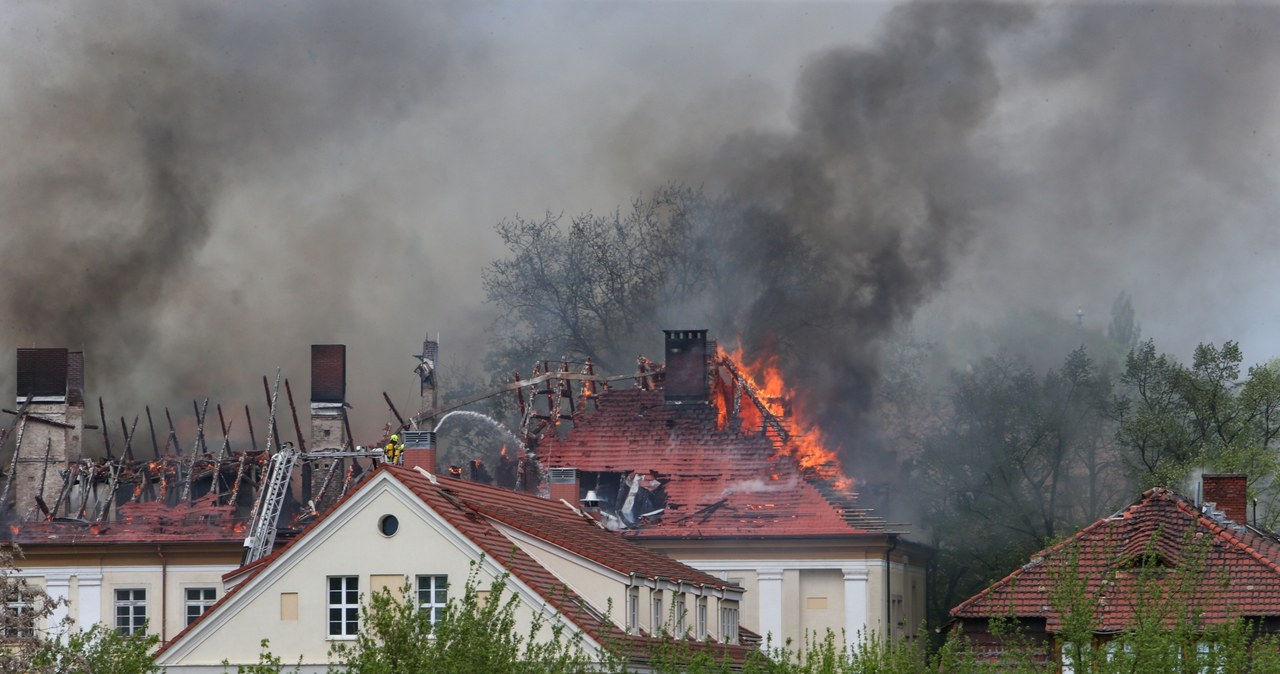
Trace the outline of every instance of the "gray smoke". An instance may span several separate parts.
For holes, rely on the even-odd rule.
[[[12,348],[63,345],[86,350],[90,393],[107,399],[109,414],[133,414],[145,403],[187,407],[194,396],[262,406],[259,378],[281,365],[305,397],[308,343],[346,343],[359,434],[369,435],[386,419],[381,390],[407,409],[417,405],[412,359],[426,330],[441,331],[446,366],[478,368],[491,315],[483,305],[478,270],[502,253],[491,226],[514,213],[606,211],[673,179],[700,186],[735,205],[729,217],[711,221],[713,291],[665,307],[643,352],[657,353],[660,327],[711,327],[719,338],[777,350],[856,464],[875,464],[865,411],[887,342],[907,325],[942,340],[958,322],[991,320],[1028,305],[1072,314],[1078,304],[1096,326],[1121,289],[1133,295],[1145,333],[1178,352],[1202,340],[1240,339],[1249,350],[1279,337],[1267,253],[1278,241],[1274,227],[1280,10],[1269,6],[915,3],[886,8],[858,3],[316,3],[233,5],[192,0],[177,3],[9,4],[0,9],[0,143],[7,157],[0,169],[1,380],[12,381]]]
[[[716,234],[719,285],[711,297],[699,298],[696,308],[672,307],[676,315],[692,316],[713,305],[727,320],[716,326],[718,335],[741,335],[748,352],[776,351],[821,425],[853,455],[862,476],[879,469],[862,413],[870,407],[884,341],[896,333],[941,286],[981,224],[983,209],[1003,199],[1003,170],[998,157],[986,151],[977,137],[1003,92],[992,50],[997,39],[1028,23],[1034,15],[1025,6],[976,4],[910,4],[891,12],[878,39],[869,47],[832,49],[810,60],[798,84],[793,131],[745,134],[728,139],[717,151],[688,157],[681,173],[701,177],[711,192],[724,196],[742,213],[729,228]]]
[[[1123,289],[1133,294],[1145,327],[1165,348],[1188,350],[1199,340],[1245,339],[1274,331],[1274,322],[1247,308],[1251,298],[1269,307],[1267,288],[1277,279],[1260,257],[1280,239],[1268,216],[1275,212],[1276,80],[1280,73],[1280,8],[1270,6],[912,3],[890,10],[876,39],[866,47],[835,48],[812,57],[798,83],[790,130],[736,135],[717,145],[698,145],[674,162],[677,173],[731,199],[746,213],[729,226],[718,273],[730,282],[674,314],[681,318],[728,306],[717,332],[781,353],[786,371],[802,385],[824,428],[842,444],[859,478],[890,476],[894,459],[878,450],[875,420],[864,417],[879,379],[886,345],[909,327],[944,345],[957,325],[999,321],[1024,308],[1047,309],[1069,316],[1080,304],[1092,326],[1105,326],[1110,301]]]
[[[484,49],[451,39],[465,15],[463,6],[380,3],[374,8],[326,1],[302,7],[179,3],[16,8],[8,74],[11,91],[1,132],[10,151],[0,189],[5,292],[0,297],[5,345],[65,346],[86,350],[90,395],[102,395],[116,413],[133,413],[140,403],[185,405],[184,396],[257,402],[256,377],[284,365],[305,405],[308,343],[342,341],[393,324],[413,287],[386,288],[393,278],[414,279],[423,244],[402,204],[383,203],[376,177],[351,176],[348,165],[362,165],[412,112],[421,113],[451,95],[458,58],[483,69]],[[407,357],[425,326],[416,322],[397,350]]]

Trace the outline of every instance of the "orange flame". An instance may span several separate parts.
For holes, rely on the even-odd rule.
[[[814,469],[820,477],[833,481],[839,489],[849,486],[839,462],[836,451],[831,448],[823,432],[808,417],[803,403],[787,385],[778,365],[776,356],[768,355],[747,363],[740,345],[731,352],[721,352],[756,389],[757,397],[769,414],[779,419],[790,435],[790,440],[784,444],[785,451],[795,459],[803,469]],[[749,433],[763,431],[776,438],[776,431],[765,426],[765,416],[744,390],[740,401],[738,417],[741,422],[741,431]],[[734,383],[717,377],[716,381],[719,425],[723,429],[729,427],[732,410]]]
[[[17,536],[20,532],[20,528],[15,525],[9,525],[9,529],[12,535]]]

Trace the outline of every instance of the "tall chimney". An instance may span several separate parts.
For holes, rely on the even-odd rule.
[[[707,330],[664,330],[665,338],[665,357],[664,390],[666,402],[675,404],[708,402]]]
[[[402,463],[407,468],[420,467],[429,472],[436,473],[436,449],[435,445],[436,435],[434,431],[404,431],[400,433],[404,447]]]
[[[345,345],[337,344],[312,344],[311,349],[311,396],[310,400],[311,436],[308,446],[312,451],[341,449],[345,447],[346,408],[345,395],[346,382]],[[343,475],[337,474],[342,468],[342,460],[334,458],[308,461],[306,468],[309,472],[309,494],[317,509],[322,511],[336,501],[341,490]]]
[[[1210,475],[1202,475],[1203,501],[1214,504],[1215,509],[1223,513],[1227,519],[1242,525],[1247,524],[1247,476],[1242,474],[1232,474]]]
[[[70,371],[71,355],[66,348],[30,348],[17,350],[17,399],[20,405],[29,399],[28,415],[19,444],[15,446],[17,468],[14,473],[14,493],[2,495],[7,509],[3,516],[23,518],[37,508],[36,497],[41,497],[47,505],[56,494],[59,470],[66,465],[69,445],[75,443],[77,452],[83,428],[83,391],[77,391],[78,405],[68,405],[68,390],[72,377],[82,380],[82,353],[75,359],[81,371],[73,375]],[[82,390],[82,383],[76,382]]]
[[[66,422],[74,427],[67,430],[66,459],[77,463],[82,457],[82,441],[85,411],[84,388],[85,390],[84,355],[83,351],[70,351],[68,355]]]

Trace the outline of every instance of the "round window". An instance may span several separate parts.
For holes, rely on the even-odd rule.
[[[393,515],[387,515],[383,516],[379,521],[378,527],[380,532],[385,536],[389,537],[395,535],[398,529],[398,519]]]

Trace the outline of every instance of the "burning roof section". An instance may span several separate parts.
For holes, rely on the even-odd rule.
[[[1081,595],[1097,599],[1097,632],[1117,632],[1132,624],[1137,607],[1153,599],[1143,581],[1161,577],[1161,587],[1175,587],[1186,595],[1177,599],[1197,624],[1216,625],[1242,617],[1280,616],[1280,543],[1274,535],[1233,522],[1214,510],[1202,510],[1188,499],[1162,488],[1151,488],[1125,510],[1096,522],[1069,539],[1035,554],[1028,563],[950,612],[956,619],[980,619],[1010,616],[1045,619],[1050,633],[1061,629],[1061,618],[1051,595],[1063,573],[1071,573],[1083,588]]]
[[[19,349],[18,410],[3,410],[13,417],[0,431],[0,447],[11,452],[1,480],[0,503],[1,536],[21,544],[144,543],[170,541],[242,544],[263,498],[273,456],[282,449],[281,433],[275,417],[293,419],[292,438],[303,448],[307,447],[287,379],[282,392],[278,378],[274,389],[263,379],[267,403],[265,421],[257,430],[248,405],[242,420],[223,413],[222,406],[193,402],[194,418],[175,418],[166,407],[157,419],[148,407],[144,414],[112,421],[99,397],[96,424],[87,423],[83,395],[83,354],[62,349]],[[314,369],[325,373],[311,403],[330,415],[322,418],[313,411],[313,425],[336,424],[337,432],[323,432],[332,450],[308,454],[295,472],[282,479],[291,486],[280,495],[278,533],[287,539],[343,494],[376,463],[371,452],[354,451],[345,419],[345,348],[338,344],[313,347]],[[285,418],[276,407],[287,399],[291,414]],[[239,421],[240,439],[232,436]]]
[[[688,334],[676,334],[682,354],[672,359],[672,332],[668,333],[668,367],[656,366],[642,358],[635,387],[606,389],[592,392],[593,411],[574,414],[568,433],[546,432],[536,442],[537,457],[555,482],[576,481],[576,493],[593,498],[584,505],[598,507],[606,524],[638,537],[755,537],[836,536],[901,532],[860,506],[835,454],[819,432],[800,417],[777,368],[768,362],[745,364],[740,353],[726,353],[710,341],[690,359]],[[663,385],[670,381],[681,381],[679,395],[670,396]],[[552,484],[553,495],[574,493],[575,489],[559,490]],[[688,394],[700,388],[708,392],[701,397]],[[707,386],[690,385],[691,381],[707,381]]]

